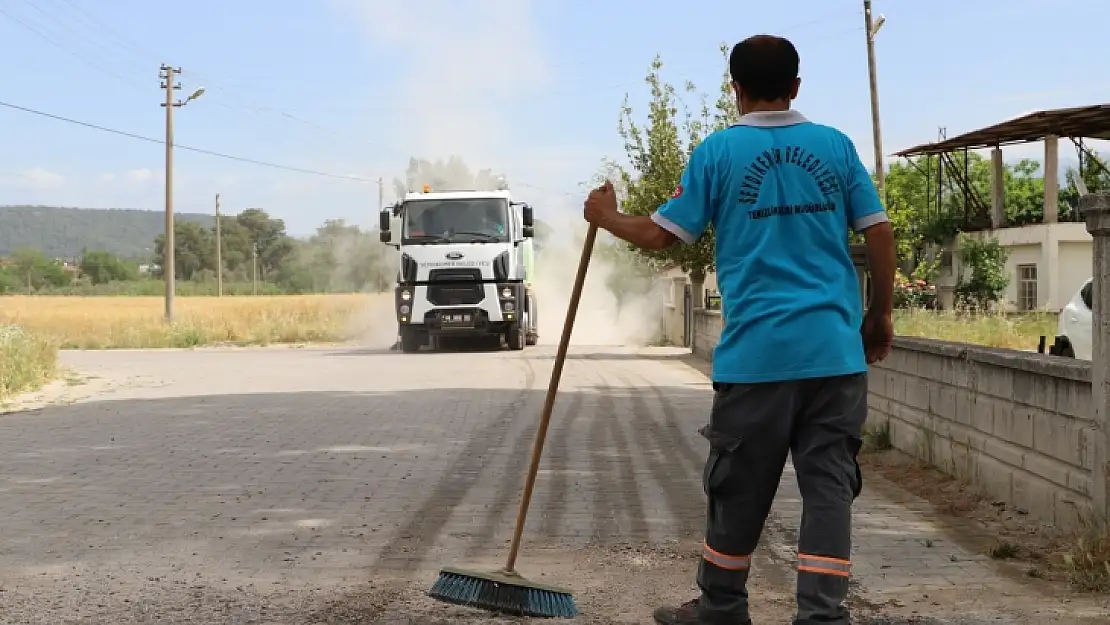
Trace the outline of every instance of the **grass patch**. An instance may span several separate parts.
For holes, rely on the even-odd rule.
[[[164,322],[164,299],[157,297],[82,297],[16,296],[0,298],[0,324],[15,324],[64,349],[183,348],[220,344],[261,345],[276,343],[338,342],[351,338],[360,312],[364,314],[380,295],[347,294],[343,295],[187,297],[177,298],[174,324]],[[373,323],[395,323],[387,311],[382,311],[387,316],[373,319]]]
[[[51,380],[56,375],[58,350],[54,343],[14,325],[0,325],[0,400],[8,398],[17,394],[38,389]]]
[[[877,426],[864,429],[863,436],[863,443],[861,452],[866,453],[872,453],[885,451],[893,448],[890,423],[888,419]]]
[[[1016,544],[1005,540],[1001,540],[990,548],[988,552],[989,556],[994,559],[1005,560],[1016,558],[1020,553],[1020,547]]]
[[[1072,586],[1079,591],[1105,593],[1110,591],[1110,530],[1105,523],[1087,523],[1083,531],[1079,532],[1071,547],[1062,555],[1063,565]]]
[[[1036,351],[1040,336],[1055,337],[1057,329],[1057,314],[1044,312],[1013,314],[996,313],[976,314],[952,311],[908,310],[897,310],[894,317],[896,335],[928,338],[1002,348]]]

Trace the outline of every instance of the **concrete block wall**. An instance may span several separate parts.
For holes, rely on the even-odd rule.
[[[1072,530],[1091,508],[1096,425],[1092,416],[1090,363],[1013,350],[993,349],[941,341],[900,337],[890,357],[872,368],[869,377],[869,428],[889,424],[892,446],[976,487],[983,495],[1007,503],[1039,520]]]
[[[1011,350],[993,349],[933,340],[898,337],[890,358],[871,368],[868,428],[889,427],[894,447],[972,485],[989,498],[1002,501],[1042,521],[1073,530],[1092,505],[1094,452],[1098,430],[1093,417],[1091,363]],[[696,311],[694,353],[709,359],[720,333],[722,316],[714,311]]]
[[[694,309],[694,316],[691,348],[693,353],[707,360],[712,362],[712,353],[719,340],[722,328],[722,317],[720,311],[701,309]]]

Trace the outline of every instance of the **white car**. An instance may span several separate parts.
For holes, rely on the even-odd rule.
[[[1053,355],[1075,358],[1085,360],[1092,360],[1093,344],[1093,279],[1089,279],[1075,295],[1059,314],[1058,331],[1054,344],[1048,352]]]

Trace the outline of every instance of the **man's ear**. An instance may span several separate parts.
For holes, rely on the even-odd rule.
[[[791,91],[791,100],[797,99],[800,87],[801,81],[801,77],[795,79]]]

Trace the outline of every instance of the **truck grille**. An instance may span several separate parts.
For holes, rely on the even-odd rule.
[[[429,271],[428,301],[434,305],[442,306],[474,305],[481,302],[484,298],[484,286],[481,280],[481,269],[438,269]]]

